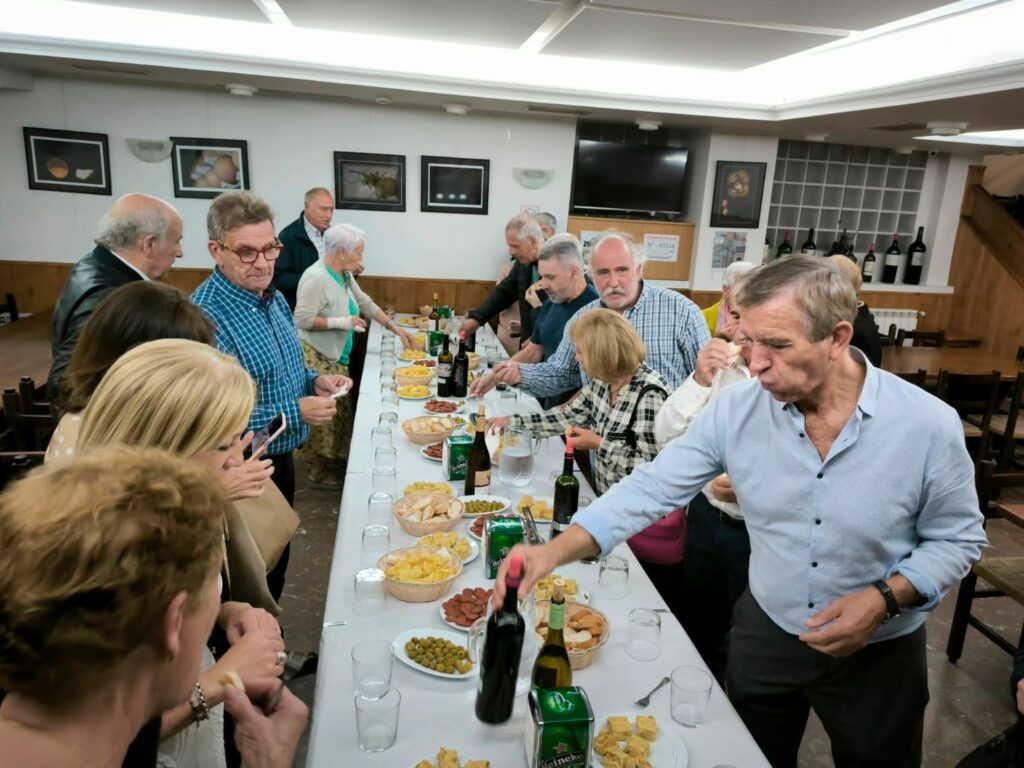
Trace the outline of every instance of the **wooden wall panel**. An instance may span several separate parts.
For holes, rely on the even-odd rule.
[[[569,216],[567,230],[578,237],[582,231],[613,229],[629,233],[638,243],[643,244],[645,233],[655,234],[678,235],[680,239],[678,260],[673,262],[648,261],[644,269],[645,275],[652,279],[688,281],[690,277],[695,225],[690,223],[682,223],[575,216]]]

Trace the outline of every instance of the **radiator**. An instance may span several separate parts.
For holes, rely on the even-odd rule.
[[[871,311],[882,336],[887,334],[890,324],[895,324],[898,330],[911,331],[916,330],[919,318],[926,314],[918,310],[906,309],[872,308]]]

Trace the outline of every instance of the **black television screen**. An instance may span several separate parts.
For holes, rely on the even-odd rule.
[[[577,143],[575,162],[572,205],[574,210],[681,214],[683,210],[683,183],[689,150],[682,148],[638,145],[580,139]]]

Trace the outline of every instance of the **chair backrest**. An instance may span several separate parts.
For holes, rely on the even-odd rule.
[[[945,345],[945,331],[907,331],[900,329],[897,333],[895,342],[895,346],[899,347],[904,345],[904,341],[910,339],[913,347],[941,347]]]
[[[978,448],[973,454],[975,461],[987,458],[991,421],[999,401],[1001,373],[993,370],[990,374],[976,374],[954,373],[940,369],[937,380],[936,395],[956,410],[962,418],[971,415],[981,432]]]
[[[36,467],[43,464],[45,452],[33,452],[11,453],[6,452],[0,453],[0,490],[13,481],[18,479]]]
[[[895,345],[898,330],[895,323],[891,323],[885,335],[880,337],[881,345],[883,347]]]
[[[33,380],[29,377],[22,377],[18,389],[10,388],[5,389],[2,395],[3,414],[3,428],[0,432],[0,451],[28,452],[45,450],[59,421],[59,412],[52,404],[36,401],[37,389]]]
[[[915,372],[896,373],[896,375],[900,378],[923,389],[926,389],[927,375],[927,371],[924,369],[919,369]]]
[[[1024,362],[1024,345],[1021,345],[1018,349],[1016,355],[1016,360],[1019,361]]]
[[[6,293],[4,303],[0,304],[0,314],[5,314],[9,315],[10,321],[14,322],[18,320],[19,316],[16,299],[13,293]]]
[[[1021,406],[1024,399],[1024,372],[1019,372],[1013,387],[1007,409],[1006,422],[1003,432],[1003,439],[1000,454],[999,467],[1005,470],[1011,466],[1014,457],[1017,442],[1015,438],[1017,422],[1020,416]]]
[[[995,499],[1000,491],[1007,488],[1024,488],[1024,472],[998,472],[996,464],[993,460],[982,460],[977,463],[975,479],[980,509],[983,515],[987,518],[995,517]]]

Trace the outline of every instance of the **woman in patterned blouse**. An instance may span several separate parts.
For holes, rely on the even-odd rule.
[[[645,346],[631,324],[618,313],[607,309],[596,309],[581,315],[568,331],[576,350],[576,356],[589,381],[570,402],[543,412],[522,413],[490,420],[491,426],[517,429],[539,436],[559,435],[571,428],[577,450],[592,450],[595,489],[602,494],[640,464],[653,460],[659,450],[655,436],[655,418],[668,394],[668,386],[663,377],[644,363]],[[676,615],[685,536],[685,516],[682,510],[677,510],[628,540],[630,546],[666,602]]]

